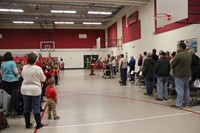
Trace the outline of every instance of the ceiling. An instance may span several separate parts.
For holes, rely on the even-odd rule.
[[[0,28],[24,28],[22,27],[31,28],[38,28],[47,29],[51,28],[55,29],[60,28],[97,28],[105,28],[114,20],[116,20],[123,15],[127,11],[134,6],[138,7],[147,4],[150,0],[1,0],[0,5],[0,9],[23,9],[24,12],[19,13],[9,12],[0,12]],[[75,10],[76,12],[75,14],[53,13],[51,13],[51,10]],[[112,15],[98,15],[88,14],[88,11],[99,11],[112,12]],[[75,23],[72,25],[58,25],[53,23],[57,21],[69,21]],[[13,24],[13,21],[33,21],[35,24]],[[83,25],[82,22],[101,22],[103,25]]]

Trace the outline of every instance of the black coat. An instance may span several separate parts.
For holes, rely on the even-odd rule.
[[[151,57],[147,57],[144,62],[143,69],[143,77],[144,75],[146,79],[147,78],[149,80],[153,80],[154,76],[154,70],[155,62]]]
[[[167,58],[165,57],[161,57],[157,62],[155,66],[155,70],[154,68],[156,74],[157,74],[158,77],[162,77],[169,76],[170,70],[170,64]]]

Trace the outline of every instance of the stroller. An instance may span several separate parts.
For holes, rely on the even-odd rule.
[[[103,72],[103,76],[101,77],[105,79],[108,78],[112,78],[112,68],[110,64],[105,64],[104,67]]]

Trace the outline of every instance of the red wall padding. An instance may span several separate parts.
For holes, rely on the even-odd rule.
[[[40,31],[42,30],[37,29],[0,29],[0,34],[2,34],[2,38],[0,40],[0,49],[39,49],[40,47],[40,41],[43,40],[48,40],[48,38],[51,42],[54,38],[52,36],[54,35],[44,35],[48,33],[44,33]],[[96,40],[99,36],[100,37],[105,40],[105,30],[98,30],[78,29],[58,29],[56,30],[55,31],[55,47],[58,48],[93,48],[96,44]],[[79,38],[79,34],[87,34],[87,38],[83,39]],[[101,48],[105,48],[105,42],[101,40]],[[48,34],[54,34],[49,32]],[[44,36],[40,35],[43,34]],[[49,36],[50,38],[46,37]]]
[[[125,43],[136,40],[141,38],[141,21],[139,20],[131,25],[127,27],[126,24],[126,17],[125,15],[122,19],[122,31],[123,39],[123,43]]]
[[[189,0],[188,3],[188,18],[177,22],[175,23],[170,24],[165,26],[161,28],[156,28],[156,26],[155,27],[155,34],[157,34],[165,32],[176,29],[186,26],[191,25],[189,24],[194,24],[200,21],[200,0]],[[156,0],[155,1],[155,15],[156,13]],[[155,20],[155,25],[156,25],[156,21]]]
[[[108,30],[108,47],[118,46],[117,45],[117,23],[115,23],[109,27]]]

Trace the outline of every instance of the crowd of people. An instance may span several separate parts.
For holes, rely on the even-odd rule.
[[[23,110],[25,121],[25,128],[31,128],[34,126],[30,122],[30,115],[32,111],[37,125],[36,128],[38,129],[43,127],[40,118],[40,112],[43,111],[42,106],[43,96],[46,95],[48,108],[48,119],[52,119],[52,115],[54,120],[61,119],[56,113],[57,95],[54,85],[58,85],[58,81],[60,69],[61,67],[63,70],[63,59],[61,59],[61,66],[59,66],[59,63],[53,60],[47,60],[47,62],[42,62],[36,52],[30,52],[27,56],[27,62],[21,61],[17,62],[17,63],[13,61],[12,53],[7,51],[4,55],[2,64],[1,65],[1,85],[2,89],[10,95],[13,96],[13,91],[16,89],[20,89],[23,97]],[[153,90],[156,83],[157,92],[156,100],[162,101],[164,100],[168,100],[169,96],[168,92],[169,84],[174,87],[177,94],[176,101],[175,105],[170,106],[180,110],[184,107],[190,107],[190,91],[189,87],[195,80],[200,78],[200,61],[199,57],[195,54],[195,50],[191,49],[187,50],[185,42],[181,42],[178,46],[178,50],[176,53],[175,51],[171,53],[167,51],[160,50],[158,56],[155,49],[153,49],[152,52],[144,52],[143,55],[139,53],[139,57],[137,63],[139,70],[137,73],[142,73],[141,75],[145,80],[146,91],[144,94],[148,96],[153,95]],[[114,57],[107,56],[109,57],[102,62],[111,68],[111,73],[115,76],[119,71],[120,79],[119,83],[123,86],[127,85],[127,74],[132,74],[132,72],[136,73],[135,70],[136,60],[132,55],[129,61],[121,53],[119,61]],[[134,78],[130,80],[136,80]]]
[[[193,84],[195,80],[200,78],[200,61],[199,57],[195,53],[195,49],[191,48],[192,49],[186,49],[186,45],[183,41],[178,46],[178,50],[171,53],[167,51],[160,50],[157,56],[157,49],[152,49],[152,52],[143,52],[143,55],[139,53],[139,57],[137,63],[139,70],[138,72],[135,72],[135,68],[136,62],[135,58],[132,55],[128,63],[127,59],[126,59],[122,53],[118,62],[115,57],[113,57],[103,60],[104,64],[110,64],[112,69],[113,75],[116,75],[116,71],[119,71],[120,79],[119,83],[123,86],[127,84],[127,80],[128,74],[130,78],[131,72],[134,72],[136,76],[141,76],[145,79],[146,92],[143,94],[149,96],[153,95],[154,87],[156,87],[157,94],[155,99],[159,101],[168,100],[169,96],[168,97],[169,87],[175,88],[176,96],[176,104],[171,106],[177,109],[181,109],[184,107],[190,107],[190,91],[189,87]],[[134,80],[133,78],[129,80]]]
[[[33,110],[34,117],[37,125],[36,126],[37,130],[38,129],[44,126],[41,122],[40,117],[40,112],[44,111],[42,108],[43,95],[44,97],[46,94],[48,109],[48,118],[51,119],[51,114],[53,114],[53,119],[56,120],[61,118],[57,116],[56,111],[57,98],[56,89],[54,88],[54,84],[58,86],[58,80],[60,69],[60,68],[63,69],[63,61],[61,58],[61,64],[59,67],[59,63],[53,60],[50,60],[50,58],[45,62],[41,61],[39,56],[37,52],[30,52],[26,57],[26,59],[27,63],[22,60],[18,61],[19,62],[14,62],[13,57],[11,52],[6,52],[3,57],[3,61],[1,65],[1,88],[7,93],[11,96],[11,99],[16,96],[14,93],[19,92],[22,97],[23,108],[22,110],[16,110],[18,111],[23,111],[21,112],[17,112],[18,116],[19,115],[23,113],[24,114],[25,122],[25,126],[27,129],[33,127],[33,125],[30,121],[30,115]],[[12,105],[9,110],[11,114],[14,110],[13,111]],[[16,90],[21,90],[19,91],[14,91]],[[14,104],[18,104],[20,103],[16,103]],[[18,106],[20,105],[15,105]]]

